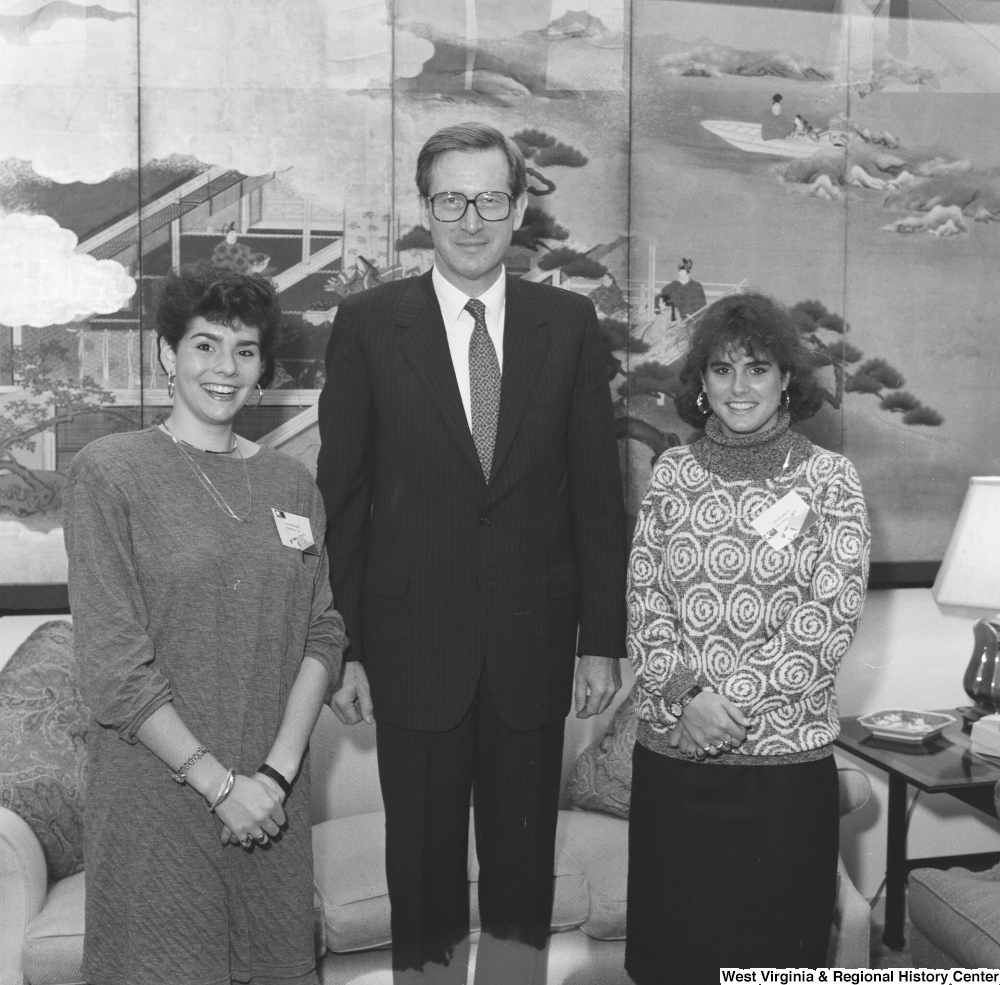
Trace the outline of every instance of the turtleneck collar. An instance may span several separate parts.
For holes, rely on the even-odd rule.
[[[750,480],[764,480],[794,469],[812,454],[813,446],[807,439],[789,430],[790,418],[786,410],[781,410],[775,426],[765,431],[732,437],[725,434],[716,416],[712,414],[706,423],[705,436],[690,447],[701,467],[727,481]]]

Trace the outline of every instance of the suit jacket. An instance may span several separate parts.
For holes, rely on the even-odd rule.
[[[377,719],[404,728],[438,731],[454,727],[468,710],[485,663],[492,698],[505,722],[516,730],[537,728],[564,718],[570,708],[575,652],[624,657],[626,538],[623,499],[604,349],[592,303],[572,293],[507,277],[500,411],[491,477],[484,477],[460,396],[438,302],[429,273],[348,297],[338,309],[326,356],[326,381],[319,403],[320,449],[317,480],[326,504],[331,580],[337,606],[345,620],[351,647],[346,657],[364,662]]]

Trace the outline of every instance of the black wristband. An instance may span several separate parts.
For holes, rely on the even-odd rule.
[[[290,796],[292,791],[291,785],[281,773],[266,763],[259,767],[257,772],[268,777],[277,783],[284,793],[286,798]]]

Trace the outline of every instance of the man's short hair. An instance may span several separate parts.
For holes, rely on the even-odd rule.
[[[512,197],[516,200],[526,191],[527,181],[525,160],[519,146],[493,126],[480,122],[472,121],[444,127],[438,130],[425,142],[418,155],[416,173],[416,183],[421,196],[429,198],[432,166],[438,157],[450,151],[460,151],[464,152],[497,149],[503,153],[508,165],[509,181]]]

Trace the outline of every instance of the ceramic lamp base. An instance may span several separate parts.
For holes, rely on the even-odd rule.
[[[994,712],[990,709],[973,706],[962,706],[957,709],[961,715],[963,722],[962,731],[966,734],[971,734],[972,727],[976,721]]]
[[[1000,710],[1000,656],[998,656],[998,642],[1000,642],[1000,621],[995,617],[991,619],[981,619],[974,624],[974,644],[973,653],[963,679],[963,686],[966,693],[973,701],[979,717]]]

